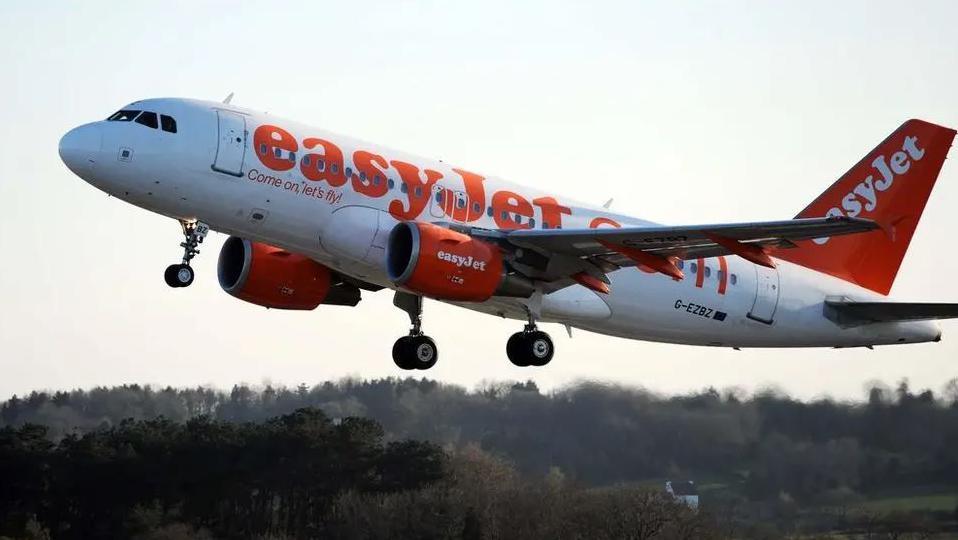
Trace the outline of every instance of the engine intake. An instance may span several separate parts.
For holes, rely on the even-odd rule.
[[[217,271],[219,282],[224,291],[239,299],[269,308],[296,310],[313,310],[320,304],[355,305],[360,301],[360,290],[353,285],[338,280],[332,270],[302,255],[291,253],[280,248],[231,236],[222,246],[218,260]]]
[[[526,278],[509,274],[500,249],[495,245],[456,231],[432,224],[416,222],[401,222],[396,225],[390,233],[386,249],[386,265],[387,275],[395,284],[430,297],[445,300],[480,302],[496,296],[529,297],[534,289],[532,283]]]

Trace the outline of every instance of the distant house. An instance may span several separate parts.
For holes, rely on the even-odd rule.
[[[679,481],[677,482],[667,481],[665,485],[666,492],[672,496],[677,501],[684,503],[692,509],[697,511],[699,504],[699,497],[697,488],[693,481]]]

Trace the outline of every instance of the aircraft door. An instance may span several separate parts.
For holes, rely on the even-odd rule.
[[[217,149],[212,168],[215,171],[236,176],[242,176],[242,170],[245,157],[247,135],[245,117],[239,114],[222,110],[217,110],[218,124],[218,134]]]
[[[779,299],[779,290],[780,282],[778,270],[758,265],[753,265],[756,270],[756,293],[753,305],[747,316],[752,319],[767,324],[772,324]]]

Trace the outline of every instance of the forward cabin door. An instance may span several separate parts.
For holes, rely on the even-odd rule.
[[[756,293],[753,305],[748,315],[748,317],[757,321],[768,324],[772,324],[779,299],[780,285],[779,274],[777,269],[757,265],[753,265],[756,270]]]
[[[217,110],[218,124],[218,138],[217,149],[213,164],[212,169],[219,172],[236,176],[241,176],[245,157],[247,132],[246,127],[246,120],[244,116],[230,111]]]

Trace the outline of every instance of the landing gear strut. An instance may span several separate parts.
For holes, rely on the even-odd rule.
[[[200,253],[198,247],[203,241],[209,230],[209,226],[204,223],[193,220],[180,220],[180,222],[185,240],[180,245],[184,250],[182,263],[170,265],[166,270],[164,276],[166,282],[171,288],[188,287],[194,280],[195,274],[189,262]]]
[[[514,365],[522,367],[533,366],[541,367],[549,363],[554,356],[554,345],[549,335],[545,332],[538,330],[531,310],[528,310],[528,322],[522,332],[518,332],[512,335],[507,342],[507,356]]]
[[[423,334],[421,329],[422,321],[422,297],[402,292],[396,292],[393,303],[409,315],[412,327],[408,335],[398,339],[393,346],[392,355],[395,364],[403,370],[425,370],[434,366],[438,359],[438,350],[434,341],[429,337]]]

